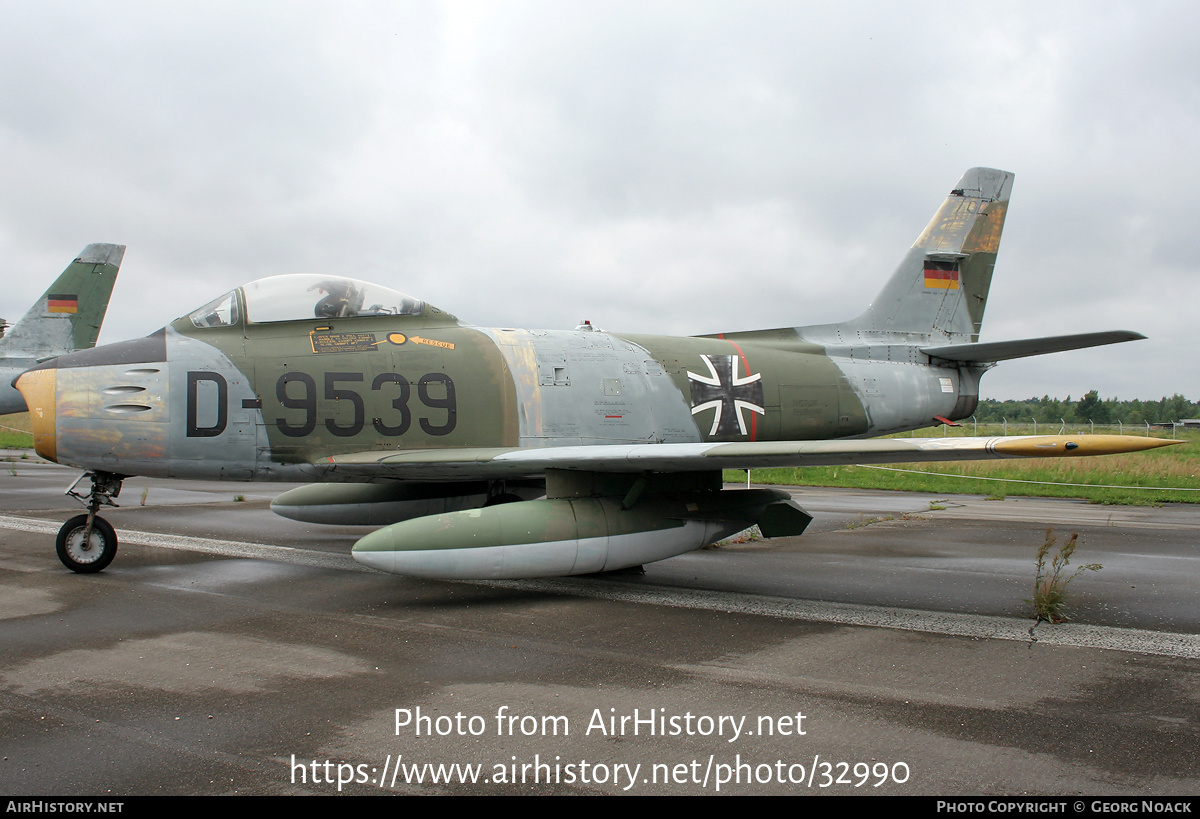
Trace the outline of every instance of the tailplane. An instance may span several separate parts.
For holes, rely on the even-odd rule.
[[[921,348],[921,352],[933,358],[968,364],[993,363],[1006,360],[1146,339],[1145,335],[1131,331],[1110,331],[985,343],[973,343]]]

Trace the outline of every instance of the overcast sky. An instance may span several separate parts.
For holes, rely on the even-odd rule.
[[[1141,330],[1150,341],[1004,363],[982,380],[984,397],[1078,396],[1095,387],[1106,398],[1200,397],[1196,343],[1200,296],[1200,3],[750,2],[175,2],[0,2],[0,246],[5,260],[0,315],[15,321],[86,243],[102,241],[129,245],[100,342],[141,336],[241,283],[282,272],[333,272],[390,285],[480,325],[569,329],[584,317],[611,331],[693,334],[839,321],[862,312],[965,168],[984,164],[1017,175],[982,337],[983,341],[1109,329]]]

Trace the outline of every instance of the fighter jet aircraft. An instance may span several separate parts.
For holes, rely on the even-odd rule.
[[[94,347],[125,250],[123,245],[91,244],[70,264],[18,323],[10,326],[0,319],[0,414],[26,412],[26,402],[12,384],[16,376],[25,370],[51,358],[75,350]]]
[[[116,534],[96,512],[117,497],[124,476],[321,482],[285,492],[271,504],[280,515],[304,521],[381,526],[354,545],[355,559],[388,572],[444,578],[515,578],[595,573],[681,555],[758,523],[765,537],[801,534],[811,519],[782,489],[723,490],[721,470],[729,468],[1088,455],[1149,449],[1164,442],[1132,436],[862,439],[969,418],[977,405],[979,377],[999,360],[1144,338],[1126,331],[985,343],[978,340],[1013,176],[977,167],[959,181],[870,307],[854,320],[836,324],[676,338],[603,332],[587,324],[570,331],[482,328],[393,289],[327,273],[264,278],[227,293],[146,338],[65,355],[22,375],[17,382],[33,413],[36,449],[44,458],[85,469],[87,512],[65,523],[57,539],[58,555],[75,572],[100,571],[116,553]]]

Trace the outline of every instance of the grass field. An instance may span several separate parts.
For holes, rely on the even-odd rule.
[[[886,468],[863,466],[815,467],[752,470],[751,481],[761,484],[828,486],[927,492],[939,494],[979,494],[999,498],[1014,495],[1082,498],[1098,503],[1127,504],[1159,504],[1169,502],[1200,502],[1200,432],[1178,433],[1182,445],[1146,453],[1083,458],[1008,460],[930,464],[893,464]],[[28,413],[0,416],[0,449],[29,449],[33,446]],[[983,436],[1003,434],[1001,426],[979,426],[977,434]],[[745,472],[730,471],[724,476],[729,483],[745,482]],[[955,435],[970,435],[977,432],[971,425],[945,432]],[[1009,434],[1030,434],[1033,429],[1009,424]],[[942,428],[918,431],[916,436],[941,437]],[[1042,424],[1038,432],[1057,435],[1058,427]],[[1138,487],[1134,489],[1105,488],[1109,486]]]
[[[1171,502],[1200,502],[1200,434],[1179,432],[1178,439],[1186,443],[1152,452],[1085,458],[1022,459],[948,463],[887,464],[887,468],[866,466],[814,467],[752,470],[751,479],[756,484],[827,486],[927,492],[939,494],[981,494],[999,499],[1012,495],[1083,498],[1096,503],[1150,505]],[[979,426],[979,436],[1002,435],[1002,429]],[[745,481],[745,472],[727,471],[726,481]],[[941,428],[916,432],[916,436],[941,437]],[[1042,434],[1058,434],[1058,426],[1039,425]],[[1009,425],[1009,434],[1028,434],[1030,430]],[[953,435],[970,435],[974,431],[969,426],[953,431]]]
[[[0,416],[0,449],[32,449],[33,445],[29,415],[28,413],[21,413]]]

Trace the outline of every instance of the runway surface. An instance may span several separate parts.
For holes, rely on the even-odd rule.
[[[412,581],[365,570],[349,558],[349,546],[369,529],[307,526],[272,515],[266,505],[284,486],[128,480],[109,518],[123,539],[117,560],[99,576],[77,576],[62,568],[53,552],[53,532],[80,507],[61,494],[77,473],[20,457],[0,464],[0,790],[12,794],[303,793],[636,793],[1190,794],[1200,791],[1200,590],[1200,506],[1104,507],[1068,501],[804,489],[796,497],[817,519],[805,536],[712,548],[648,566],[644,575],[483,584]],[[1081,534],[1077,560],[1105,565],[1073,583],[1076,621],[1056,628],[1022,619],[1033,578],[1033,555],[1047,527]]]

